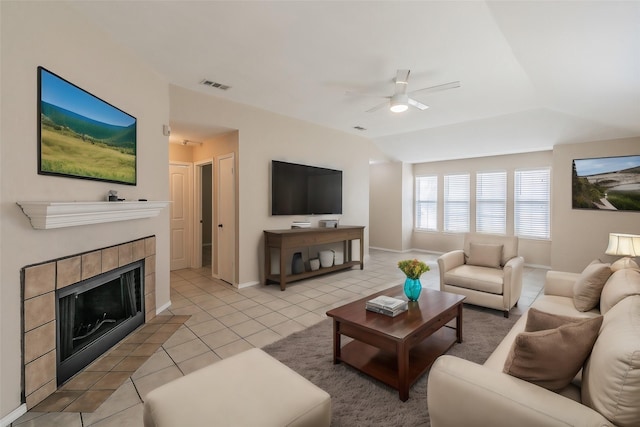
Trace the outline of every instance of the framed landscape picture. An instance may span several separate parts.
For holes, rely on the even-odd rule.
[[[618,211],[640,211],[640,155],[633,156],[608,157],[600,158],[578,159],[573,160],[572,185],[572,208],[577,209],[588,209]]]
[[[136,157],[137,119],[132,116],[71,83],[42,67],[38,67],[38,174],[51,175],[96,180],[131,185],[136,185]]]

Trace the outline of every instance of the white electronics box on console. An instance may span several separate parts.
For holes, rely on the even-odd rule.
[[[338,220],[320,220],[319,223],[319,227],[322,228],[337,228],[338,224]]]

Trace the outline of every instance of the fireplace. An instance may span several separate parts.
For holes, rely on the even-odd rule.
[[[59,386],[137,328],[144,323],[144,263],[139,261],[56,291],[57,307],[57,358],[57,382]]]
[[[23,399],[29,410],[56,391],[60,385],[132,331],[156,316],[155,291],[156,237],[151,236],[119,244],[27,266],[21,272],[23,309],[22,314],[23,340]],[[60,323],[68,333],[60,334],[59,317],[73,320],[64,320]],[[96,309],[85,309],[89,305],[97,305]],[[101,338],[89,343],[90,338]]]

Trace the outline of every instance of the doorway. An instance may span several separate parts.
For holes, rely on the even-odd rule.
[[[201,193],[200,191],[201,205],[200,219],[202,234],[202,241],[200,249],[202,260],[202,267],[212,269],[213,241],[213,164],[209,163],[200,166],[201,174]]]
[[[211,276],[234,285],[237,279],[236,267],[237,263],[236,242],[238,238],[236,214],[237,210],[235,153],[231,152],[208,159],[184,165],[177,162],[170,164],[172,207],[172,217],[171,244],[172,262],[171,269],[186,268],[205,268],[211,270]],[[189,226],[184,224],[185,219]]]

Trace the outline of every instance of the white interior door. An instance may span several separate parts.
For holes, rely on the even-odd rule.
[[[217,194],[218,218],[217,225],[218,231],[217,236],[217,246],[218,274],[219,278],[232,284],[234,283],[235,260],[235,236],[236,232],[235,217],[235,162],[233,154],[217,157],[217,164],[218,190]]]
[[[170,244],[171,248],[170,269],[173,270],[187,268],[190,266],[190,197],[191,165],[185,164],[170,164],[170,196],[172,202],[170,208]]]

